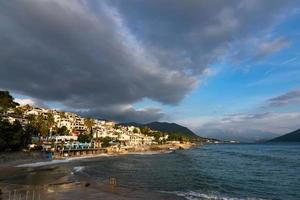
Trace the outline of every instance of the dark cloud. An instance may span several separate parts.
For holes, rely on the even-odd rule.
[[[141,47],[136,43],[130,32],[126,30],[110,8],[99,4],[99,10],[96,15],[85,5],[77,2],[41,1],[22,1],[17,4],[10,2],[1,2],[0,10],[0,22],[1,26],[0,35],[1,44],[0,51],[1,69],[0,67],[1,86],[37,98],[45,100],[58,101],[71,108],[80,108],[85,109],[103,107],[114,105],[122,106],[133,103],[145,97],[168,104],[174,104],[180,101],[196,84],[195,78],[178,71],[161,69],[160,65],[153,60],[147,58]],[[136,111],[139,116],[141,111]]]
[[[131,106],[127,105],[129,106],[112,106],[105,108],[101,108],[93,109],[85,111],[81,111],[77,112],[79,113],[83,116],[88,116],[97,117],[101,116],[103,119],[114,120],[118,121],[119,122],[138,122],[143,123],[155,121],[160,118],[164,117],[164,113],[159,109],[155,108],[137,109],[135,109]]]
[[[286,92],[286,93],[270,99],[268,100],[267,101],[265,106],[268,107],[274,107],[290,105],[300,104],[300,89],[297,89],[292,91]]]
[[[270,49],[283,40],[273,42],[270,38],[265,38],[265,36],[271,28],[281,17],[282,12],[291,6],[291,1],[274,0],[260,1],[238,0],[220,1],[216,0],[202,1],[189,0],[185,1],[175,0],[148,1],[130,0],[125,3],[121,0],[114,0],[112,4],[117,7],[122,14],[128,25],[147,48],[154,55],[166,66],[173,69],[176,68],[194,73],[201,73],[212,63],[228,54],[237,53],[241,58],[252,56],[256,56],[258,50],[260,54],[272,53]],[[257,49],[250,54],[246,51],[256,38],[261,38],[255,48],[260,48],[263,43],[270,48]],[[237,44],[240,48],[234,48]],[[266,45],[272,41],[271,45]],[[227,51],[230,47],[230,52]]]
[[[244,40],[254,32],[258,34],[271,27],[278,16],[289,4],[285,1],[176,1],[79,1],[45,0],[41,1],[28,0],[24,1],[0,1],[0,87],[44,101],[56,101],[71,109],[79,109],[88,110],[88,114],[98,117],[109,117],[119,120],[125,120],[132,119],[138,121],[154,120],[163,116],[160,110],[154,109],[136,110],[130,105],[143,99],[148,98],[166,104],[177,104],[195,87],[200,76],[204,74],[210,64],[225,55],[228,47],[232,42]]]

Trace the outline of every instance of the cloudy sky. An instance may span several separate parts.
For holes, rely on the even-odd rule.
[[[259,133],[263,136],[284,133],[300,127],[300,22],[300,1],[276,0],[229,0],[225,1],[215,0],[200,1],[192,0],[153,0],[149,1],[133,0],[124,1],[120,0],[101,1],[83,0],[11,0],[0,2],[0,88],[11,92],[19,102],[77,112],[83,115],[98,118],[112,119],[120,122],[133,121],[139,122],[162,121],[178,122],[189,127],[201,135],[223,136],[227,134],[260,138]]]

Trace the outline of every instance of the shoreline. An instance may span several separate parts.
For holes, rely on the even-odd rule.
[[[17,184],[6,182],[6,176],[22,176],[22,174],[27,173],[29,169],[31,173],[41,172],[39,170],[52,172],[52,170],[56,170],[57,165],[83,159],[90,159],[102,157],[133,155],[149,155],[170,153],[174,151],[169,149],[170,146],[179,149],[189,149],[196,146],[195,144],[175,145],[157,145],[146,148],[136,148],[135,151],[123,152],[114,152],[74,157],[68,157],[63,159],[51,160],[45,158],[41,152],[17,152],[11,153],[8,157],[6,153],[6,161],[8,161],[10,156],[11,162],[1,162],[0,167],[1,171],[6,173],[0,177],[1,182],[0,187],[4,193],[1,197],[6,197],[10,191],[15,191],[17,187],[17,192],[24,195],[26,191],[34,191],[42,195],[43,199],[54,199],[72,199],[80,197],[83,199],[89,196],[93,199],[122,199],[126,200],[132,199],[144,199],[144,197],[155,200],[158,199],[186,199],[175,194],[162,193],[158,191],[147,191],[130,188],[121,185],[111,186],[108,180],[99,182],[87,177],[80,175],[81,168],[77,169],[74,168],[70,171],[62,172],[61,177],[40,185],[36,185],[20,183]],[[22,159],[18,159],[25,155],[27,156]]]
[[[0,169],[3,169],[11,167],[40,167],[50,165],[60,164],[83,159],[90,159],[94,158],[114,156],[131,155],[148,155],[170,153],[179,149],[184,150],[192,148],[199,145],[192,143],[186,143],[184,144],[172,144],[156,145],[137,147],[132,148],[129,150],[122,150],[116,151],[108,149],[107,153],[91,154],[82,155],[78,156],[60,157],[56,157],[51,160],[47,158],[45,153],[37,151],[31,152],[18,152],[0,153]]]

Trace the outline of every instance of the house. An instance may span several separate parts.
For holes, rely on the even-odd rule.
[[[20,117],[17,117],[7,116],[3,118],[6,119],[10,122],[8,123],[12,123],[10,124],[14,123],[15,121],[19,121],[22,126],[25,126],[28,122],[28,120],[24,118]]]
[[[32,108],[32,109],[25,111],[25,113],[24,114],[28,116],[29,115],[37,115],[42,114],[42,110],[38,108]]]

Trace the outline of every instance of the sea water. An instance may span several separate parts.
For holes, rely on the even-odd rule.
[[[116,178],[119,187],[128,188],[132,191],[139,191],[139,196],[137,197],[146,199],[150,193],[165,193],[186,199],[253,199],[265,199],[300,200],[300,144],[285,143],[287,144],[229,144],[207,145],[188,150],[177,150],[171,153],[163,154],[143,154],[93,158],[94,159],[76,160],[70,162],[61,164],[49,171],[45,171],[31,168],[31,172],[36,170],[39,172],[25,175],[21,178],[15,177],[14,181],[19,180],[18,184],[30,184],[33,180],[37,184],[38,177],[56,175],[60,172],[70,171],[75,176],[79,176],[98,182],[104,182],[110,177]],[[42,179],[44,185],[48,179]]]

